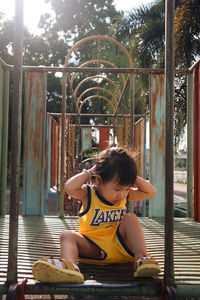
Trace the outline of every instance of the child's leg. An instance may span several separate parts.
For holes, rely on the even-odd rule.
[[[65,231],[61,233],[60,239],[61,245],[61,258],[66,259],[67,259],[72,262],[72,263],[77,264],[77,260],[79,255],[93,258],[100,258],[101,254],[99,248],[94,245],[93,245],[88,241],[79,233],[69,230],[65,230]]]
[[[128,213],[130,214],[125,215],[122,220],[119,229],[119,231],[124,240],[127,244],[133,251],[135,255],[135,257],[134,276],[139,277],[148,277],[157,276],[161,271],[160,267],[156,261],[150,256],[146,253],[146,245],[142,228],[141,227],[140,223],[136,215],[132,214]]]
[[[99,248],[94,245],[90,244],[81,234],[70,230],[67,230],[62,233],[60,238],[61,242],[61,260],[50,258],[51,259],[45,258],[35,262],[32,269],[33,275],[35,279],[44,282],[48,282],[67,283],[65,282],[81,283],[85,280],[79,269],[77,263],[78,255],[84,256],[88,256],[92,258],[100,258],[100,252]]]
[[[136,215],[131,213],[127,213],[123,218],[120,225],[119,230],[120,233],[124,240],[127,244],[133,251],[136,257],[140,255],[145,256],[146,256],[146,245],[142,228],[138,219]]]

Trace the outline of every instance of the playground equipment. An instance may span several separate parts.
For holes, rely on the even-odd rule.
[[[166,294],[173,299],[175,291],[178,296],[185,296],[200,297],[200,277],[199,268],[200,262],[199,243],[200,201],[198,197],[198,163],[194,167],[194,219],[173,219],[173,75],[174,71],[173,62],[173,44],[171,40],[173,28],[173,9],[170,5],[172,1],[166,1],[167,21],[170,30],[166,35],[166,70],[144,69],[134,69],[130,60],[130,68],[102,67],[70,67],[66,64],[64,68],[44,67],[21,67],[21,60],[22,50],[20,42],[22,34],[21,14],[23,10],[19,2],[16,13],[15,58],[15,67],[8,65],[2,61],[0,66],[2,94],[0,102],[5,113],[1,116],[1,129],[4,134],[3,141],[7,140],[8,109],[9,73],[13,71],[14,79],[14,88],[12,140],[12,172],[10,218],[5,215],[6,182],[1,180],[1,238],[0,247],[1,251],[0,260],[0,295],[10,293],[11,298],[17,290],[30,294],[47,294],[90,295],[157,296]],[[69,145],[65,141],[66,134],[73,140],[74,132],[65,128],[81,128],[81,112],[76,105],[76,98],[73,92],[73,84],[68,75],[69,73],[98,74],[124,74],[125,81],[120,76],[123,83],[121,91],[116,91],[116,95],[121,92],[114,110],[105,115],[114,119],[113,126],[117,127],[116,118],[122,117],[118,113],[129,86],[130,86],[130,114],[125,119],[125,124],[131,120],[129,128],[129,135],[130,144],[133,148],[137,135],[136,131],[134,137],[134,95],[134,76],[144,73],[148,74],[150,85],[149,93],[151,103],[150,118],[151,138],[150,147],[151,151],[150,156],[151,168],[150,179],[158,191],[155,201],[151,201],[149,213],[152,218],[142,218],[141,222],[145,233],[148,249],[158,260],[164,271],[158,279],[133,281],[130,266],[112,266],[112,270],[102,267],[81,266],[81,270],[89,281],[82,285],[50,285],[36,284],[32,281],[31,268],[32,263],[41,256],[46,255],[59,256],[59,233],[65,228],[77,230],[77,217],[64,217],[63,205],[64,197],[63,181],[59,179],[65,178],[65,152],[69,152]],[[52,116],[46,114],[45,106],[48,72],[59,72],[63,73],[62,88],[62,99],[66,100],[66,85],[70,92],[75,110],[70,116],[66,116],[66,102],[62,101],[62,116],[56,124]],[[192,139],[192,117],[193,111],[191,107],[194,99],[195,107],[195,117],[194,130],[198,130],[198,116],[196,107],[199,99],[199,72],[200,60],[190,70],[175,70],[176,73],[185,74],[188,79],[188,143],[188,150],[193,147],[195,162],[199,161],[198,146],[199,132],[195,131],[194,141]],[[19,157],[20,149],[21,75],[22,71],[26,73],[25,84],[26,97],[25,130],[24,192],[23,211],[24,216],[18,216],[19,202],[19,180],[20,170]],[[50,181],[47,170],[52,153],[45,152],[48,143],[55,145],[56,141],[59,145],[50,149],[55,152],[53,156],[58,165],[58,170],[54,169],[51,174],[51,185],[57,184],[59,192],[59,217],[45,217],[45,193]],[[189,154],[188,191],[188,216],[192,216],[193,208],[192,180],[193,172],[192,162],[193,155],[191,150]],[[7,151],[5,145],[1,153],[1,179],[6,174]],[[97,36],[87,39],[102,40],[114,41],[108,37]],[[77,121],[74,127],[70,126],[70,119],[75,114]],[[21,284],[10,286],[25,277],[29,279]],[[119,128],[115,135],[122,140],[123,134]],[[82,40],[72,48],[67,57],[79,46]],[[54,127],[50,140],[48,131]],[[59,169],[59,176],[55,176]],[[90,277],[94,275],[92,283]],[[124,50],[125,56],[129,54]],[[1,146],[4,144],[1,139]]]

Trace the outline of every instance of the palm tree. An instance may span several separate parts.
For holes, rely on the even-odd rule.
[[[196,60],[200,53],[200,4],[199,0],[182,0],[180,4],[176,9],[175,18],[175,45],[176,63],[184,67],[190,67],[192,63]]]
[[[151,4],[145,6],[143,5],[138,8],[134,9],[126,15],[122,14],[120,20],[113,26],[113,30],[116,38],[122,42],[128,47],[133,58],[133,62],[135,67],[152,67],[153,65],[157,67],[163,67],[164,61],[163,57],[164,49],[164,0]]]
[[[165,32],[164,28],[165,18],[165,0],[156,0],[150,4],[134,9],[127,15],[121,14],[121,17],[113,27],[113,33],[118,40],[126,45],[129,49],[133,59],[133,63],[135,67],[149,67],[160,68],[164,67],[164,44]],[[200,0],[176,0],[175,3],[176,10],[175,11],[175,63],[176,67],[190,67],[195,60],[197,59],[200,52]],[[177,147],[184,129],[186,122],[186,77],[176,76],[175,79],[175,141]],[[139,94],[142,95],[148,87],[146,86],[144,81]]]
[[[114,34],[117,39],[126,44],[126,45],[131,51],[134,63],[140,67],[162,67],[164,64],[164,38],[165,32],[164,28],[165,18],[165,0],[156,0],[150,4],[134,9],[128,14],[126,15],[121,14],[121,18],[117,21],[113,27]],[[176,60],[175,62],[176,66],[189,67],[196,60],[200,50],[200,0],[176,0],[175,3],[176,8],[175,13],[175,48]]]

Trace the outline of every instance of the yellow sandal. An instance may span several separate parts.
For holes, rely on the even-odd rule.
[[[158,275],[161,271],[161,269],[159,265],[156,260],[152,257],[148,255],[146,256],[139,256],[135,259],[134,270],[134,277],[153,277]]]
[[[32,272],[35,279],[42,282],[57,283],[82,283],[84,282],[84,278],[83,274],[80,273],[78,266],[72,263],[66,259],[61,259],[61,260],[50,258],[52,259],[44,258],[35,262],[32,268]],[[66,267],[67,268],[64,268],[62,263],[64,263]]]

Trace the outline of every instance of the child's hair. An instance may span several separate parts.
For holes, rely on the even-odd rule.
[[[97,160],[95,173],[100,176],[103,183],[105,183],[111,181],[112,179],[116,179],[117,183],[122,186],[133,186],[135,182],[137,175],[137,169],[133,154],[128,150],[124,148],[120,147],[111,147],[101,152],[100,156]]]

